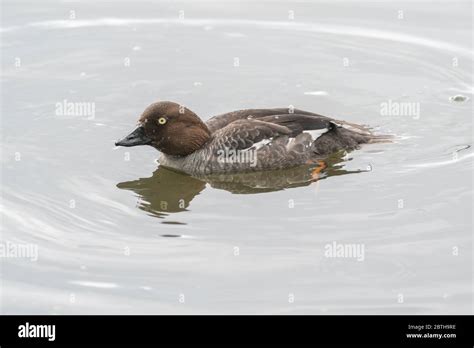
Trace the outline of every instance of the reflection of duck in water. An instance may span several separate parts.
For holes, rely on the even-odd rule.
[[[171,213],[185,211],[193,198],[205,188],[206,182],[200,180],[184,174],[169,170],[163,167],[159,167],[150,178],[141,178],[137,180],[119,183],[117,188],[131,190],[139,195],[139,208],[143,210],[159,217],[166,213]]]
[[[187,210],[192,199],[202,191],[208,183],[213,188],[222,189],[237,194],[247,194],[276,191],[288,188],[306,186],[318,180],[331,176],[361,172],[359,171],[347,171],[342,169],[343,153],[338,153],[316,165],[309,165],[286,169],[272,171],[254,172],[235,174],[221,174],[205,176],[198,178],[170,170],[161,166],[153,173],[152,177],[139,179],[134,181],[119,183],[117,187],[134,191],[140,196],[139,208],[157,217],[161,217],[167,213],[173,213]]]
[[[119,146],[151,145],[162,153],[159,161],[161,165],[195,176],[288,169],[300,166],[317,164],[321,160],[339,151],[348,151],[356,149],[362,144],[387,141],[386,137],[373,135],[366,127],[334,119],[298,109],[252,109],[236,111],[213,117],[205,123],[191,110],[172,102],[159,102],[151,105],[144,111],[138,122],[138,127],[130,134],[115,144]]]

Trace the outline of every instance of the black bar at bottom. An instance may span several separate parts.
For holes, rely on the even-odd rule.
[[[41,316],[5,315],[0,317],[0,344],[2,348],[12,345],[24,345],[33,343],[52,344],[134,344],[220,344],[225,343],[248,344],[349,344],[389,344],[444,345],[473,346],[473,316],[306,316],[125,316]]]

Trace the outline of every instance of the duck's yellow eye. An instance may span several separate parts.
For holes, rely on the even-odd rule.
[[[160,117],[158,121],[158,123],[162,125],[166,123],[166,118],[162,117]]]

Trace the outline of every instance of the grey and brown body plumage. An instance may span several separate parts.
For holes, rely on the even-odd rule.
[[[191,110],[170,102],[162,102],[153,104],[145,110],[139,121],[139,128],[116,145],[129,146],[148,144],[163,152],[159,160],[161,165],[196,176],[224,173],[232,173],[284,169],[313,163],[341,150],[351,151],[366,143],[385,141],[385,137],[374,136],[367,128],[302,110],[277,108],[273,109],[251,109],[235,111],[213,117],[204,123]]]

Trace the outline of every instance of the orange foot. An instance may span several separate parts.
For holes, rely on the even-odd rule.
[[[323,170],[327,168],[327,164],[323,161],[319,160],[318,162],[317,160],[318,165],[317,167],[313,169],[311,173],[311,177],[315,180],[319,179],[319,175]]]

